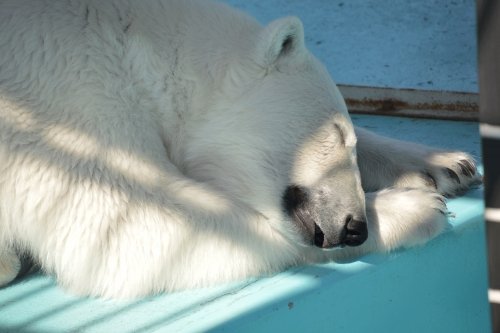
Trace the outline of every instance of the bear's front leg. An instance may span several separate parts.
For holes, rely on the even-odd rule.
[[[445,151],[417,144],[384,137],[363,129],[356,127],[358,164],[361,174],[363,188],[367,193],[389,187],[405,187],[430,189],[438,192],[446,196],[451,197],[462,194],[469,189],[481,183],[482,176],[478,173],[474,159],[468,153],[453,151]]]
[[[423,189],[413,189],[394,188],[366,194],[366,206],[368,222],[368,238],[361,246],[344,248],[338,251],[332,251],[334,261],[351,260],[367,253],[380,252],[385,253],[400,248],[408,248],[425,243],[445,230],[448,224],[447,219],[448,213],[444,198],[436,192]]]

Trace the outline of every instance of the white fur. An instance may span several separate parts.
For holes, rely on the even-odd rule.
[[[75,293],[113,297],[133,297],[150,293],[196,287],[282,270],[295,264],[349,257],[370,251],[383,251],[422,243],[439,233],[447,222],[441,196],[426,189],[405,190],[393,189],[367,195],[366,204],[361,182],[372,191],[391,186],[428,187],[428,183],[399,180],[407,171],[415,179],[431,171],[443,195],[469,187],[479,176],[469,177],[458,186],[441,172],[442,167],[461,171],[456,164],[468,155],[437,152],[427,147],[395,148],[407,144],[359,133],[357,154],[355,133],[342,98],[323,66],[305,49],[302,25],[296,18],[283,18],[264,28],[248,17],[225,6],[207,1],[156,0],[62,1],[5,0],[0,8],[0,285],[11,281],[20,267],[15,249],[29,252],[44,270],[55,275],[60,283]],[[341,223],[346,215],[368,216],[370,236],[363,246],[330,252],[303,245],[303,239],[282,209],[282,195],[288,184],[297,184],[322,193],[329,199],[324,212],[331,215],[332,224]]]

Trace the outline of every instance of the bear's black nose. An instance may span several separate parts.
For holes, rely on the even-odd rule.
[[[362,219],[356,218],[350,214],[336,223],[335,221],[334,211],[326,215],[322,226],[320,221],[314,221],[318,214],[313,211],[315,207],[311,200],[308,189],[297,185],[290,185],[286,189],[283,195],[283,206],[285,211],[292,219],[298,229],[302,234],[306,243],[325,249],[328,249],[340,246],[358,246],[365,242],[368,236],[367,223]]]
[[[354,219],[352,215],[348,215],[345,220],[345,224],[344,231],[342,235],[341,243],[350,246],[358,246],[365,242],[368,236],[367,222],[360,220]]]

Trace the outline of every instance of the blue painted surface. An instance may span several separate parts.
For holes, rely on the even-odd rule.
[[[397,0],[315,0],[311,1],[295,0],[222,0],[250,14],[265,24],[276,18],[288,15],[294,15],[300,17],[304,24],[307,45],[310,50],[327,65],[333,77],[338,83],[370,86],[477,92],[476,29],[476,0],[458,0],[450,1],[428,0],[409,1]]]
[[[425,246],[387,255],[369,255],[353,263],[339,264],[333,263],[296,268],[270,277],[248,280],[206,289],[188,291],[125,302],[80,298],[69,295],[56,286],[52,278],[37,275],[0,290],[0,332],[198,332],[202,331],[231,332],[263,332],[273,330],[299,332],[311,331],[322,332],[489,332],[489,312],[486,294],[486,271],[482,189],[469,192],[465,197],[450,200],[448,204],[457,217],[450,219],[450,230]],[[410,119],[356,115],[352,118],[359,125],[384,134],[453,149],[463,149],[480,157],[479,136],[476,123]]]

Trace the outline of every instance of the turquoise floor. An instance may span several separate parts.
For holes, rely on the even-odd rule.
[[[0,332],[196,332],[209,331],[232,332],[264,332],[268,331],[313,332],[489,332],[489,313],[486,292],[486,274],[482,190],[477,189],[460,198],[449,201],[449,208],[457,216],[450,220],[450,230],[425,246],[388,255],[370,255],[352,263],[317,265],[297,268],[269,277],[239,282],[210,289],[197,290],[157,296],[130,302],[119,302],[74,297],[61,290],[49,276],[36,275],[0,290]],[[375,116],[352,116],[356,123],[380,133],[453,149],[463,149],[479,157],[479,136],[476,123],[422,120]]]

